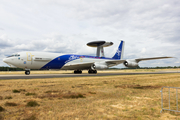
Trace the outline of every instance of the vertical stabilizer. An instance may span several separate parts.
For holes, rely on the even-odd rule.
[[[122,40],[118,48],[118,49],[115,54],[112,58],[113,59],[123,59],[124,49],[125,42],[123,41]]]

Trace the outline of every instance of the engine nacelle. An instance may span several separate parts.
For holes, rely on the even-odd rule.
[[[94,63],[91,67],[92,70],[96,70],[107,69],[109,67],[104,63]]]
[[[139,66],[137,61],[135,60],[126,60],[123,64],[127,67],[138,67]]]

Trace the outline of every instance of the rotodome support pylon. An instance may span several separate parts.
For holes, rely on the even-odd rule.
[[[107,47],[113,45],[113,42],[99,41],[95,41],[87,43],[87,46],[92,47],[97,47],[97,49],[96,56],[100,57],[100,51],[101,53],[101,57],[105,57],[104,51],[104,47]]]

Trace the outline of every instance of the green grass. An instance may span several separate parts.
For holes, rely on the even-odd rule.
[[[5,111],[5,109],[4,108],[0,106],[0,112]]]
[[[77,98],[75,99],[80,98],[86,98],[84,95],[80,94],[73,94],[69,95],[65,95],[62,97],[67,98],[74,98],[72,99]]]
[[[26,106],[28,107],[32,107],[41,106],[35,101],[29,101]]]
[[[91,91],[88,93],[92,94],[96,94],[96,92],[91,92]]]
[[[14,89],[16,90],[12,90],[14,94],[15,93],[20,93],[22,91],[18,90]]]
[[[25,94],[27,96],[36,95],[36,93],[29,93],[29,92]]]
[[[12,99],[12,96],[6,96],[5,99]]]
[[[17,106],[17,104],[12,102],[7,102],[6,101],[5,106]]]

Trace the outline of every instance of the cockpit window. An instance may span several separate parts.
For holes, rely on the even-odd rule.
[[[12,56],[8,56],[7,58],[12,57],[15,55],[10,55]]]
[[[19,54],[14,54],[12,55],[7,57],[7,58],[10,57],[19,57],[21,55]]]

